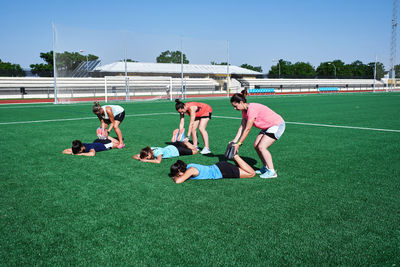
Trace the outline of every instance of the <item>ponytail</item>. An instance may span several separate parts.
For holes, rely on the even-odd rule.
[[[175,177],[181,172],[185,172],[187,167],[186,163],[185,163],[181,160],[177,160],[176,163],[172,164],[170,168],[170,172],[169,176],[171,177]]]
[[[98,113],[100,111],[101,107],[99,103],[100,102],[95,101],[97,102],[94,102],[94,106],[93,104],[92,110],[94,113]]]
[[[247,98],[248,94],[247,90],[242,90],[241,93],[235,93],[231,98],[230,102],[233,103],[241,103],[239,102],[247,103],[246,96]]]
[[[185,103],[181,102],[179,99],[175,99],[176,104],[175,105],[176,110],[178,111],[179,109],[183,109],[185,107]]]

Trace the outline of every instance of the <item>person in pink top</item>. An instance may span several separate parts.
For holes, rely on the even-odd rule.
[[[260,175],[261,178],[276,178],[277,174],[274,168],[271,154],[268,149],[275,141],[279,139],[285,130],[285,123],[281,116],[266,106],[258,103],[247,103],[246,97],[248,92],[244,90],[240,93],[236,93],[231,98],[231,105],[237,110],[242,111],[242,121],[237,133],[233,141],[236,153],[247,137],[250,131],[253,126],[260,129],[260,131],[254,143],[254,147],[264,165],[260,170],[255,172]]]

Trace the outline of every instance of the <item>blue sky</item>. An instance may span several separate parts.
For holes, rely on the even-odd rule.
[[[207,64],[211,61],[227,61],[227,40],[229,40],[229,62],[234,65],[248,64],[263,67],[264,73],[269,71],[273,59],[281,58],[293,62],[301,61],[308,62],[317,67],[321,62],[340,59],[347,63],[359,60],[365,63],[373,62],[377,54],[379,62],[383,62],[388,70],[390,54],[392,0],[279,0],[268,0],[226,1],[222,0],[184,1],[139,1],[117,0],[112,1],[90,0],[86,1],[42,0],[30,1],[12,0],[0,0],[1,25],[0,30],[0,60],[19,64],[25,68],[34,63],[42,63],[39,53],[52,50],[52,21],[57,25],[57,50],[79,51],[81,49],[88,53],[96,54],[106,63],[123,58],[124,32],[126,32],[127,56],[138,61],[155,62],[155,57],[165,50],[179,50],[181,37],[184,51],[191,63]],[[399,65],[399,48],[395,62]]]

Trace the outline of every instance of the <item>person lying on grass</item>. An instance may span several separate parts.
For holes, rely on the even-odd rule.
[[[157,163],[161,163],[163,158],[170,158],[187,155],[194,155],[198,153],[197,148],[188,141],[186,140],[182,142],[175,142],[171,145],[169,145],[163,148],[161,147],[150,147],[148,146],[142,149],[139,154],[134,155],[132,158],[139,160],[143,162]]]
[[[97,139],[92,142],[94,143],[83,143],[79,140],[74,140],[72,143],[72,147],[67,149],[63,150],[62,154],[68,154],[86,156],[95,156],[97,151],[98,152],[109,150],[113,148],[117,148],[119,144],[119,141],[114,138],[113,139],[110,135],[105,139]]]
[[[255,176],[255,172],[252,167],[247,164],[240,156],[236,154],[233,158],[237,165],[234,165],[225,161],[222,161],[210,166],[206,166],[198,164],[190,164],[186,165],[183,161],[179,160],[171,166],[169,175],[175,183],[182,183],[189,179],[210,179],[233,178],[251,178]]]

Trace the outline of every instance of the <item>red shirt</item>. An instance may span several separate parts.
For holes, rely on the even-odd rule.
[[[197,106],[196,110],[195,117],[199,117],[208,116],[210,112],[211,114],[212,112],[212,108],[208,104],[197,102],[187,102],[186,104],[187,110],[185,113],[190,116],[191,107],[195,106],[196,108]]]

